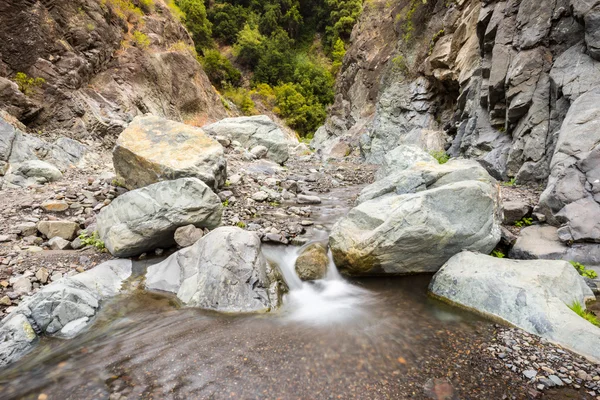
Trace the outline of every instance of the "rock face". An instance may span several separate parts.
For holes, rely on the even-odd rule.
[[[463,252],[451,258],[436,274],[430,284],[429,290],[435,295],[456,304],[473,309],[488,316],[502,319],[529,332],[549,339],[586,356],[600,360],[600,329],[579,316],[567,307],[576,301],[583,305],[588,300],[595,298],[583,279],[569,263],[564,261],[520,261],[501,259],[469,252]]]
[[[203,126],[203,130],[212,136],[231,137],[232,140],[240,142],[245,148],[250,149],[256,146],[263,146],[268,150],[265,157],[282,165],[289,157],[288,145],[298,142],[290,139],[279,126],[268,117],[264,115],[259,116],[227,118],[210,125]]]
[[[183,178],[178,180],[160,182],[146,187],[128,192],[118,197],[108,206],[102,209],[97,218],[98,231],[108,250],[117,257],[127,257],[140,254],[158,247],[166,248],[175,244],[174,235],[176,228],[192,224],[198,227],[215,228],[221,223],[222,205],[217,195],[212,192],[209,187],[197,178]]]
[[[306,247],[304,250],[296,260],[295,267],[296,272],[301,280],[315,280],[324,278],[327,272],[327,268],[329,264],[329,258],[327,254],[327,247],[317,242]]]
[[[113,151],[113,163],[117,174],[127,188],[134,189],[146,186],[164,180],[170,180],[187,177],[194,177],[199,179],[215,190],[223,186],[227,177],[226,164],[223,148],[218,142],[204,133],[202,129],[180,123],[155,116],[137,116],[120,135]]]
[[[177,17],[172,15],[164,1],[154,1],[152,9],[137,10],[123,9],[123,2],[87,0],[55,0],[48,2],[10,2],[0,11],[0,37],[12,39],[0,42],[0,107],[32,128],[47,131],[68,131],[71,138],[80,139],[93,135],[112,146],[114,139],[137,114],[150,113],[178,121],[192,120],[204,123],[228,116],[227,112],[195,57],[191,38]],[[42,85],[21,92],[13,81],[17,72],[26,73],[28,77],[45,79]],[[137,30],[148,38],[149,45],[138,44],[131,38]],[[130,6],[139,6],[141,2],[131,2]]]
[[[120,291],[122,283],[131,275],[132,269],[131,260],[113,260],[104,263],[90,270],[74,276],[62,279],[47,286],[34,295],[23,300],[16,309],[0,323],[0,366],[4,366],[17,360],[31,350],[39,334],[56,335],[62,337],[73,337],[91,323],[92,319],[96,314],[102,301],[115,295]]]
[[[278,282],[270,279],[267,273],[267,264],[260,250],[260,239],[256,234],[236,227],[221,227],[211,232],[193,245],[174,254],[164,261],[148,268],[146,279],[146,288],[176,293],[178,298],[188,306],[227,312],[265,312],[270,310],[277,304]]]

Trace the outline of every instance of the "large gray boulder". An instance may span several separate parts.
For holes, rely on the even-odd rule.
[[[496,258],[470,252],[463,252],[451,258],[435,275],[430,284],[429,289],[432,294],[445,300],[474,310],[492,318],[498,318],[534,334],[544,337],[588,357],[600,360],[600,329],[579,316],[568,307],[576,301],[583,305],[586,301],[595,299],[594,295],[583,279],[569,263],[564,261],[520,261]]]
[[[250,149],[258,145],[265,146],[268,150],[265,157],[282,165],[289,157],[288,145],[294,143],[298,143],[291,140],[278,125],[265,115],[258,116],[227,118],[212,124],[204,126],[202,129],[210,135],[214,137],[218,136],[229,137],[233,140],[240,142],[246,149]]]
[[[411,145],[400,145],[395,148],[385,155],[380,167],[374,176],[377,180],[385,178],[395,173],[412,168],[413,167],[424,163],[429,164],[438,164],[437,160],[432,156],[417,146]]]
[[[121,289],[122,283],[132,275],[132,263],[128,260],[111,260],[83,273],[57,281],[45,287],[33,296],[25,298],[13,312],[0,322],[0,367],[16,361],[33,348],[38,335],[45,334],[68,338],[75,336],[85,328],[90,325],[100,306],[101,302],[116,295]]]
[[[175,244],[174,233],[178,227],[189,225],[211,229],[220,225],[222,210],[222,205],[220,200],[205,183],[196,178],[183,178],[175,180],[159,182],[144,188],[130,191],[118,197],[108,206],[102,209],[97,218],[97,225],[100,236],[110,253],[119,257],[127,257],[140,254],[158,247],[166,248]]]
[[[191,246],[179,251],[160,263],[149,267],[146,276],[146,285],[148,289],[165,291],[175,293],[184,304],[191,307],[197,307],[225,312],[267,312],[278,305],[279,287],[278,282],[270,278],[267,272],[267,264],[260,250],[261,241],[255,233],[246,231],[236,227],[222,227],[214,230]]]
[[[194,177],[200,179],[210,187],[216,189],[224,185],[227,173],[223,147],[199,128],[151,115],[136,117],[120,135],[113,151],[113,163],[117,174],[122,181],[123,185],[130,189],[140,188],[164,180],[170,180],[187,177]]]
[[[330,235],[330,245],[336,264],[343,272],[355,275],[384,274],[404,274],[436,271],[453,255],[465,249],[490,253],[500,240],[500,232],[497,189],[489,183],[471,180],[449,184],[433,189],[409,194],[386,196],[364,202],[351,210],[348,215],[335,224]]]

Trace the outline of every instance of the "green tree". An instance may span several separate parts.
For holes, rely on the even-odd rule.
[[[237,41],[238,34],[246,22],[249,14],[248,10],[242,6],[225,3],[223,4],[218,4],[208,12],[208,18],[212,25],[212,29],[213,37],[222,41],[227,44],[233,44]]]
[[[226,57],[222,56],[218,50],[207,50],[201,60],[205,71],[210,80],[216,87],[221,88],[232,86],[239,86],[241,82],[241,75],[240,71],[236,69]]]
[[[269,38],[264,40],[260,50],[261,55],[254,71],[253,81],[256,83],[267,83],[273,86],[283,82],[291,82],[294,72],[294,54],[292,50],[293,41],[288,36],[284,30],[279,30]]]
[[[248,67],[253,68],[257,65],[261,55],[261,48],[265,37],[259,32],[257,27],[252,27],[248,24],[246,24],[243,29],[239,32],[237,41],[232,50],[237,62]]]
[[[338,38],[333,46],[332,53],[332,69],[334,74],[338,74],[337,73],[341,67],[343,59],[345,55],[346,51],[344,43],[342,39]]]
[[[211,48],[212,46],[212,25],[208,19],[206,9],[203,0],[178,0],[177,4],[185,16],[185,25],[191,34],[198,52],[202,53],[204,49]]]
[[[274,33],[279,29],[281,29],[280,25],[281,11],[279,4],[266,4],[264,8],[264,12],[261,16],[259,24],[259,30],[263,35],[268,36],[272,35]]]
[[[362,11],[362,0],[325,0],[327,5],[330,10],[329,17],[329,23],[325,30],[326,38],[326,45],[333,47],[339,37],[344,40],[348,39],[355,23]]]

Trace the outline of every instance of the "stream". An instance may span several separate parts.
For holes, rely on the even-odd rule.
[[[489,373],[487,361],[473,362],[469,355],[493,339],[493,323],[428,297],[427,288],[431,275],[348,280],[339,274],[331,258],[326,278],[315,282],[302,282],[294,272],[294,262],[301,249],[293,246],[263,245],[263,253],[267,259],[277,264],[290,290],[284,297],[282,308],[270,314],[248,315],[230,315],[197,309],[180,308],[176,297],[135,289],[104,304],[93,326],[75,339],[65,340],[45,337],[32,353],[0,373],[0,399],[108,399],[112,400],[145,398],[164,399],[236,399],[423,398],[423,386],[430,378],[451,377],[458,392],[469,398],[498,398],[514,385],[518,393],[520,382],[511,382]],[[318,226],[330,227],[332,222],[348,210],[347,199],[337,199],[338,207],[322,206],[313,216]],[[327,231],[314,228],[311,233],[311,241],[327,241]],[[139,275],[153,261],[143,261],[134,266]],[[330,196],[350,196],[352,192],[340,190]]]

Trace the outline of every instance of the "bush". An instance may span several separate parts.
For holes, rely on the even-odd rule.
[[[444,164],[449,161],[450,158],[448,154],[444,151],[430,151],[430,155],[434,157],[437,160],[439,164]]]
[[[248,18],[248,10],[243,7],[238,5],[236,6],[226,3],[222,4],[216,4],[215,7],[208,12],[208,18],[212,25],[212,31],[214,39],[219,39],[228,44],[233,44],[237,41],[239,33],[245,25]]]
[[[591,312],[584,309],[580,302],[576,301],[569,305],[568,307],[577,314],[581,317],[585,319],[589,322],[596,326],[600,327],[600,322],[596,316],[596,315]]]
[[[334,75],[338,73],[341,67],[343,59],[345,55],[346,51],[344,43],[339,37],[334,44],[332,52],[332,62],[333,60],[332,68],[332,72]]]
[[[197,53],[194,47],[194,46],[186,44],[184,41],[178,41],[178,42],[171,44],[168,49],[169,51],[181,53],[186,53],[186,52],[191,54],[195,57],[197,57]]]
[[[201,58],[201,62],[207,75],[213,84],[214,85],[219,88],[227,87],[228,85],[236,87],[240,85],[241,81],[241,72],[235,68],[227,58],[223,56],[216,50],[209,50],[205,52],[205,56]]]
[[[79,238],[84,246],[92,246],[96,248],[96,249],[100,251],[104,251],[105,250],[105,246],[104,241],[100,240],[99,235],[97,231],[94,231],[91,236],[88,236],[87,232],[83,232],[79,237]]]
[[[200,52],[204,49],[212,47],[212,25],[208,19],[206,9],[203,0],[178,0],[177,3],[178,6],[185,16],[184,21],[187,28],[190,32],[196,46],[197,51]]]
[[[294,65],[295,55],[292,50],[293,41],[290,39],[285,31],[280,30],[269,38],[264,40],[260,48],[260,57],[255,68],[253,80],[256,83],[267,83],[272,86],[276,86],[280,83],[292,81],[294,70]]]
[[[257,27],[252,28],[249,24],[245,24],[243,29],[238,33],[237,40],[233,48],[233,54],[236,58],[236,61],[243,65],[252,68],[256,67],[261,56],[261,48],[265,38],[259,31]]]
[[[32,94],[35,90],[37,88],[41,86],[46,82],[44,78],[38,77],[36,78],[30,77],[26,74],[22,72],[18,72],[15,76],[14,80],[17,84],[20,91],[26,95]]]
[[[582,264],[574,261],[570,261],[571,265],[578,271],[578,273],[584,277],[591,278],[589,279],[594,279],[598,277],[598,275],[594,270],[588,269]]]
[[[119,18],[123,20],[128,21],[133,18],[138,18],[144,15],[141,9],[137,7],[128,0],[102,0],[102,4],[109,7],[114,14]]]
[[[250,93],[247,89],[241,88],[229,88],[224,91],[224,96],[238,107],[239,110],[245,115],[255,115],[255,104],[251,97]]]
[[[136,30],[133,34],[133,41],[136,46],[143,49],[148,48],[150,44],[150,40],[147,35],[141,32]]]
[[[326,117],[326,113],[325,108],[322,104],[314,102],[302,95],[299,85],[291,83],[285,83],[274,88],[276,99],[276,107],[274,111],[284,118],[288,125],[299,132],[303,137],[312,134],[324,121]]]

